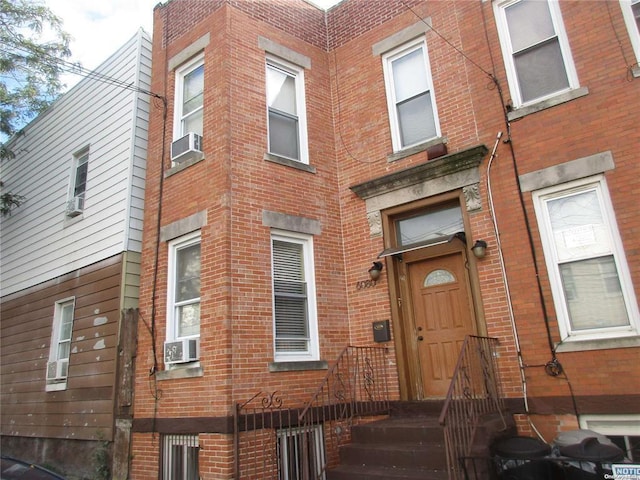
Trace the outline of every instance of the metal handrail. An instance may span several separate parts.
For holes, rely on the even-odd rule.
[[[500,388],[495,348],[498,342],[497,338],[474,336],[466,336],[453,375],[445,402],[439,418],[440,424],[444,426],[445,440],[449,478],[455,480],[463,478],[464,466],[460,463],[464,457],[470,456],[476,430],[482,418],[493,413],[499,414],[506,429],[506,422],[504,416],[505,404]]]
[[[327,469],[338,463],[338,447],[350,440],[351,427],[357,417],[363,417],[388,414],[390,409],[387,360],[388,349],[383,347],[363,347],[347,346],[342,351],[307,403],[298,408],[286,408],[282,392],[258,393],[245,402],[236,405],[234,446],[236,459],[235,470],[236,478],[266,479],[293,478],[305,480],[323,480]],[[294,438],[286,447],[297,451],[297,458],[287,452],[282,454],[285,444],[283,438]],[[322,441],[325,448],[320,451],[317,443]]]

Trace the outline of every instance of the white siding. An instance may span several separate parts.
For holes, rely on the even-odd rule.
[[[128,250],[140,252],[146,159],[148,119],[150,104],[150,96],[110,83],[86,77],[63,96],[48,110],[25,127],[24,134],[11,140],[9,147],[17,157],[2,164],[2,179],[6,190],[26,197],[25,203],[1,219],[0,244],[1,295],[7,295]],[[100,66],[95,71],[101,75],[148,90],[150,86],[151,60],[151,41],[147,34],[140,31]],[[85,147],[89,148],[88,172],[84,212],[80,217],[68,218],[65,213],[73,170],[73,155]]]

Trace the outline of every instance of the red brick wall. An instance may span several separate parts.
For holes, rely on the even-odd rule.
[[[371,237],[364,204],[348,187],[425,161],[424,152],[389,164],[386,157],[392,152],[381,58],[372,54],[371,45],[427,17],[435,29],[426,33],[441,128],[451,154],[483,143],[491,150],[499,131],[506,133],[503,105],[510,98],[490,2],[410,2],[411,9],[399,8],[400,2],[348,0],[328,13],[329,53],[325,52],[324,15],[300,2],[289,3],[235,2],[196,2],[194,9],[182,9],[187,0],[179,0],[156,10],[153,91],[165,92],[169,102],[167,131],[171,131],[173,74],[165,76],[167,60],[207,32],[212,36],[205,50],[205,160],[163,180],[161,227],[205,209],[208,223],[202,230],[202,283],[201,350],[205,377],[159,382],[159,401],[152,397],[156,385],[147,372],[154,365],[149,331],[140,330],[135,417],[228,416],[234,402],[246,400],[259,391],[283,390],[292,401],[307,398],[325,372],[268,373],[268,364],[273,360],[269,228],[262,225],[263,209],[319,220],[323,231],[314,238],[321,358],[331,363],[345,344],[372,345],[371,322],[392,318],[386,268],[376,287],[357,289],[357,282],[368,279],[367,270],[384,247],[382,237]],[[635,238],[640,226],[637,210],[638,143],[638,79],[630,81],[616,36],[630,56],[628,40],[617,3],[568,1],[560,3],[581,86],[588,87],[590,95],[528,116],[511,124],[511,138],[519,174],[609,150],[617,167],[606,175],[636,292],[640,283],[640,253]],[[567,377],[547,377],[542,368],[551,358],[530,246],[526,233],[525,211],[531,227],[552,339],[560,340],[530,194],[524,193],[525,210],[521,208],[510,146],[500,141],[491,171],[491,187],[530,397],[569,397]],[[314,175],[263,160],[267,138],[264,90],[264,52],[258,46],[259,35],[311,58],[311,68],[305,72],[310,164],[318,170]],[[488,255],[471,269],[478,279],[481,306],[487,333],[500,339],[499,355],[505,392],[510,398],[523,396],[513,333],[487,195],[487,158],[480,164],[482,209],[468,214],[472,237],[489,241]],[[558,354],[577,397],[636,394],[640,373],[637,348]],[[165,170],[171,135],[162,136],[161,106],[157,103],[151,117],[145,223],[141,312],[149,326],[152,321],[152,293],[163,148]],[[160,243],[156,280],[155,327],[160,351],[165,329],[167,245]],[[162,49],[164,11],[171,13],[167,50]],[[552,431],[560,423],[555,416],[535,418]],[[399,385],[395,378],[392,387],[397,394]]]

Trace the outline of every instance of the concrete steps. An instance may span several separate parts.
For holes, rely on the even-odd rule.
[[[340,448],[340,465],[327,472],[327,480],[378,480],[419,479],[426,480],[447,479],[447,467],[443,428],[439,425],[437,416],[440,410],[437,405],[427,402],[416,402],[416,404],[403,404],[401,408],[394,408],[389,418],[352,427],[352,443]]]

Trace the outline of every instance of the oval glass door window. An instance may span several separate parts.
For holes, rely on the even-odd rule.
[[[450,271],[443,269],[438,269],[429,273],[425,278],[423,286],[425,287],[450,283],[454,283],[456,280],[454,275]]]

